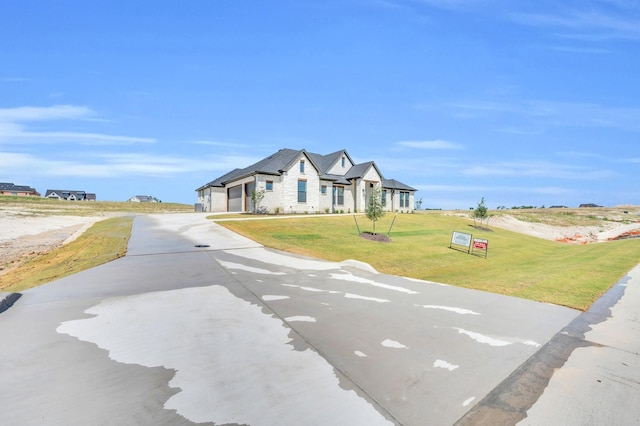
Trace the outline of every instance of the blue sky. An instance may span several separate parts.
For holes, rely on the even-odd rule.
[[[629,0],[324,0],[245,1],[241,0],[142,1],[24,0],[0,3],[0,181],[32,186],[44,194],[47,189],[73,189],[96,193],[99,200],[125,200],[134,195],[153,195],[166,202],[196,203],[196,188],[237,167],[244,167],[284,147],[325,154],[345,148],[356,162],[375,161],[384,176],[415,187],[423,208],[474,208],[483,196],[488,206],[615,205],[640,203],[640,3]]]

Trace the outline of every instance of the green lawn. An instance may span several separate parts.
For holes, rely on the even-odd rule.
[[[366,262],[381,272],[505,294],[586,310],[596,299],[640,262],[640,239],[585,245],[569,245],[531,237],[494,227],[489,232],[472,228],[473,221],[443,212],[434,211],[411,214],[398,214],[390,235],[392,243],[373,242],[359,237],[353,215],[311,215],[301,218],[285,217],[260,217],[256,220],[234,220],[232,216],[211,216],[221,224],[266,246],[301,254],[336,261],[354,259]],[[20,291],[109,261],[124,255],[131,228],[131,215],[98,222],[77,240],[48,254],[37,257],[0,277],[0,287],[4,291]],[[191,205],[160,203],[62,202],[37,198],[26,200],[22,197],[0,197],[0,208],[19,209],[24,215],[57,214],[95,215],[129,212],[138,213],[183,212],[194,211]],[[508,212],[526,220],[555,223],[560,225],[581,224],[597,224],[600,219],[627,223],[635,218],[618,212],[557,211],[540,209],[533,212]],[[475,256],[449,248],[452,230],[471,233],[476,237],[490,240],[488,258]],[[386,234],[394,218],[394,214],[386,214],[376,225],[376,232]],[[361,231],[372,231],[371,223],[361,214],[357,218]],[[256,218],[252,215],[240,215],[241,218]]]
[[[466,287],[567,306],[583,310],[587,309],[596,299],[640,262],[640,239],[584,245],[569,245],[527,236],[494,227],[487,231],[473,229],[473,221],[439,212],[422,212],[414,214],[398,214],[390,234],[392,243],[373,242],[359,237],[353,216],[331,216],[253,220],[220,221],[219,223],[266,246],[301,254],[336,261],[355,259],[369,263],[380,272]],[[471,255],[449,248],[452,230],[471,233],[476,237],[489,240],[488,258]],[[376,225],[376,232],[386,234],[394,217],[388,213]],[[363,216],[357,216],[361,231],[372,231],[371,222]]]

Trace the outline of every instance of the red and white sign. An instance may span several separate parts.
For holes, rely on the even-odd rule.
[[[482,239],[475,239],[474,237],[473,244],[473,248],[476,249],[487,250],[488,248],[488,240]]]

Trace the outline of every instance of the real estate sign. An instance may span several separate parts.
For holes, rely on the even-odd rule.
[[[462,247],[466,248],[467,252],[470,250],[471,242],[472,238],[472,234],[465,233],[456,231],[453,231],[450,246],[450,248],[454,248],[454,246]]]
[[[474,238],[473,241],[472,249],[472,253],[476,251],[477,250],[484,251],[484,256],[486,259],[488,252],[488,240],[484,239]]]
[[[458,250],[465,251],[468,253],[476,255],[475,251],[479,251],[480,255],[483,251],[486,259],[488,252],[488,239],[473,238],[473,235],[466,233],[457,231],[453,231],[449,248],[452,248]]]

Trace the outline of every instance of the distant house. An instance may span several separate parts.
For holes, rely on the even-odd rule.
[[[142,195],[137,195],[132,197],[127,200],[129,202],[151,202],[156,203],[154,202],[159,202],[159,200],[152,196]]]
[[[588,208],[599,207],[603,207],[593,203],[586,203],[584,204],[580,204],[579,207],[582,208]]]
[[[54,190],[48,189],[45,194],[45,198],[64,200],[71,201],[96,201],[96,194],[92,193],[86,193],[85,191],[65,190]]]
[[[243,169],[235,169],[196,189],[198,196],[198,204],[202,206],[202,211],[223,212],[233,212],[254,211],[252,192],[261,192],[264,196],[258,205],[258,209],[270,212],[292,213],[337,212],[365,212],[372,192],[375,187],[381,191],[384,208],[389,211],[413,211],[415,189],[394,179],[384,179],[376,164],[372,161],[356,164],[345,149],[326,155],[311,153],[304,150],[281,149],[277,152]]]
[[[35,196],[39,197],[41,194],[34,189],[28,186],[20,185],[16,185],[12,183],[0,182],[0,195],[26,196]]]

